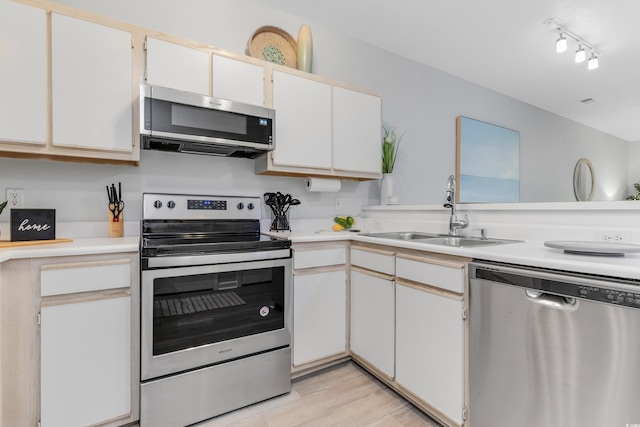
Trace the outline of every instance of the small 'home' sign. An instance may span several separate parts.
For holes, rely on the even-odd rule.
[[[11,241],[53,240],[55,239],[55,209],[11,209],[10,214]]]

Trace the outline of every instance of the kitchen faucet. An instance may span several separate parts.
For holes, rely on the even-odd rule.
[[[443,205],[446,208],[451,208],[451,212],[449,222],[449,235],[454,236],[458,236],[458,230],[466,228],[470,225],[469,224],[468,216],[465,214],[463,219],[458,218],[456,211],[456,198],[455,194],[456,186],[456,182],[455,178],[452,174],[448,179],[445,201]]]

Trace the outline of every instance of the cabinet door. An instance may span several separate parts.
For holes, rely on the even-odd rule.
[[[351,270],[350,317],[350,347],[353,352],[364,359],[390,377],[394,377],[394,340],[395,318],[395,294],[393,281]]]
[[[315,168],[330,170],[332,165],[331,120],[331,85],[280,72],[274,70],[273,77],[273,102],[276,113],[275,139],[276,148],[273,154],[273,164],[280,165]]]
[[[307,362],[346,352],[346,276],[344,271],[325,272],[308,274],[294,274],[294,301],[293,348],[293,365],[297,366]]]
[[[41,427],[59,427],[92,425],[119,417],[129,416],[131,409],[131,305],[130,296],[90,301],[84,301],[41,307]]]
[[[212,57],[212,80],[213,96],[215,97],[262,106],[264,105],[264,68],[260,66],[220,56],[214,54]]]
[[[396,380],[404,387],[461,425],[464,401],[464,330],[462,314],[462,302],[456,299],[442,296],[422,290],[396,283]]]
[[[148,84],[168,87],[180,90],[208,95],[209,91],[209,53],[195,49],[148,37],[146,49],[147,63],[147,71],[146,80]]]
[[[1,72],[0,83],[0,140],[33,144],[44,144],[46,140],[46,103],[47,99],[46,88],[46,20],[45,11],[6,0],[0,0],[0,68]]]
[[[333,165],[336,170],[340,170],[381,174],[381,101],[378,97],[338,87],[333,87],[333,144],[334,148]]]
[[[66,146],[128,152],[132,152],[132,50],[130,33],[116,29],[61,15],[52,14],[52,88],[53,144],[57,146]]]

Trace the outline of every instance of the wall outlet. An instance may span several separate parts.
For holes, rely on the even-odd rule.
[[[8,209],[15,208],[22,208],[24,204],[24,193],[22,189],[10,189],[6,188],[6,197],[8,202],[7,207]]]
[[[343,198],[341,197],[335,197],[334,206],[335,211],[341,211],[343,206]]]
[[[627,230],[622,231],[616,230],[617,231],[611,230],[598,230],[595,232],[596,240],[599,241],[617,242],[624,243],[631,243],[631,231]]]

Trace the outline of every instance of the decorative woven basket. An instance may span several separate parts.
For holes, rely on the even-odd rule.
[[[248,42],[246,50],[247,55],[264,60],[293,68],[297,68],[297,42],[290,34],[279,28],[272,26],[264,26],[257,29],[251,36]]]

